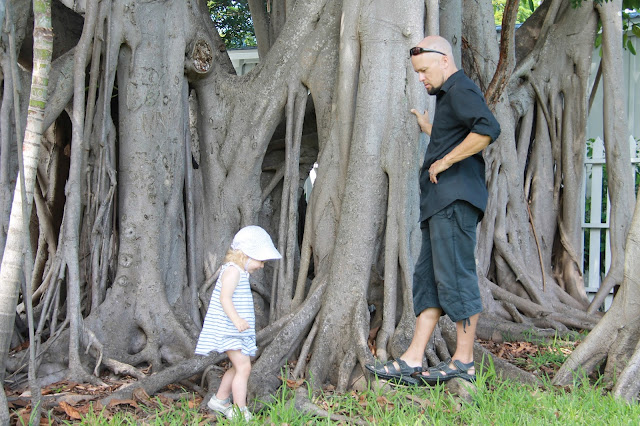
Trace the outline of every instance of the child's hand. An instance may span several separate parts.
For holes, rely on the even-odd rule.
[[[239,332],[242,332],[250,328],[249,324],[246,320],[242,318],[239,318],[233,321],[234,326],[238,329]]]

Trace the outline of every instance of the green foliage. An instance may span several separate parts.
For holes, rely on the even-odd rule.
[[[631,54],[636,55],[636,51],[630,38],[628,33],[632,33],[636,38],[640,39],[640,25],[632,20],[630,13],[625,10],[622,11],[623,29],[623,48],[629,50]],[[637,0],[637,3],[640,3],[640,0]]]
[[[256,41],[252,18],[249,9],[248,0],[208,0],[207,5],[212,19],[220,35],[223,39],[227,48],[238,48],[250,46],[256,46]]]
[[[519,7],[516,22],[521,25],[535,10],[540,4],[543,0],[520,0]],[[494,17],[495,23],[498,26],[502,24],[503,15],[507,0],[493,0]]]
[[[635,10],[640,9],[640,0],[623,0],[622,7],[623,10]],[[571,0],[571,3],[574,8],[579,7],[587,0]],[[602,4],[608,2],[608,0],[593,0],[594,3],[598,4]]]

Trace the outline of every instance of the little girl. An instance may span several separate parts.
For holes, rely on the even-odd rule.
[[[252,416],[247,407],[246,397],[248,380],[251,369],[250,357],[256,354],[255,314],[249,280],[249,274],[263,267],[266,260],[282,258],[267,232],[259,226],[248,226],[243,228],[235,235],[231,246],[226,255],[211,297],[210,303],[198,341],[195,354],[206,355],[211,351],[226,352],[232,364],[231,368],[224,374],[217,392],[207,403],[208,408],[223,414],[230,419],[237,415],[243,415],[246,420],[250,420]],[[230,403],[230,394],[238,411]]]

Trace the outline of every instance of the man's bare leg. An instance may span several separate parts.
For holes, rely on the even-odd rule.
[[[455,369],[456,368],[453,363],[454,360],[458,360],[463,363],[467,364],[473,361],[473,349],[475,338],[475,332],[480,313],[479,313],[469,317],[469,322],[465,326],[463,321],[456,322],[456,336],[457,334],[456,350],[448,367]],[[468,370],[468,374],[475,374],[475,368],[473,367]],[[428,376],[429,372],[423,372],[423,376]]]
[[[452,357],[452,361],[458,360],[465,364],[470,363],[473,359],[473,351],[475,338],[476,328],[479,317],[479,313],[469,317],[469,322],[464,327],[464,321],[460,321],[456,323],[456,330],[457,338],[456,351]],[[474,374],[475,370],[476,369],[472,368],[468,370],[469,374]],[[453,363],[449,365],[453,368]]]
[[[422,361],[425,350],[442,312],[440,308],[427,308],[416,317],[416,324],[412,340],[410,345],[403,355],[399,357],[411,367],[417,367],[422,366]],[[399,369],[397,362],[394,362],[394,366]],[[467,325],[467,331],[469,328]]]

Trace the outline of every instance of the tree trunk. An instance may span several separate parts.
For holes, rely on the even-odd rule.
[[[613,394],[631,401],[636,401],[640,387],[638,380],[640,331],[640,283],[638,279],[640,272],[640,267],[635,260],[640,253],[640,202],[636,202],[636,206],[626,243],[626,250],[623,282],[607,313],[587,337],[572,353],[553,379],[553,384],[566,385],[581,379],[599,366],[602,362],[606,361],[604,380],[609,384],[614,384]]]
[[[614,65],[622,63],[623,50],[620,41],[622,37],[622,20],[619,12],[622,6],[622,1],[612,1],[596,6],[603,28],[602,48],[603,54],[602,62],[603,90],[607,95],[603,97],[604,107],[604,122],[612,124],[604,127],[604,136],[607,170],[607,178],[608,196],[611,203],[617,207],[611,210],[610,229],[611,264],[596,296],[590,305],[588,312],[592,313],[599,309],[614,286],[621,284],[623,278],[625,243],[635,200],[634,175],[631,167],[626,120],[625,93],[619,82],[623,80],[622,67]]]
[[[34,0],[34,26],[33,67],[28,116],[24,138],[21,148],[23,176],[17,180],[12,203],[8,234],[0,268],[0,312],[3,318],[0,322],[0,366],[4,366],[13,332],[14,319],[20,285],[24,255],[25,233],[29,232],[25,225],[31,215],[40,145],[40,140],[44,131],[42,124],[48,93],[48,83],[53,45],[53,36],[51,24],[51,3],[46,0]],[[14,91],[14,110],[19,118],[18,100]],[[17,72],[12,75],[14,85],[17,80]],[[23,135],[18,135],[19,145]],[[22,129],[19,123],[14,128]],[[0,374],[4,377],[4,369]]]

